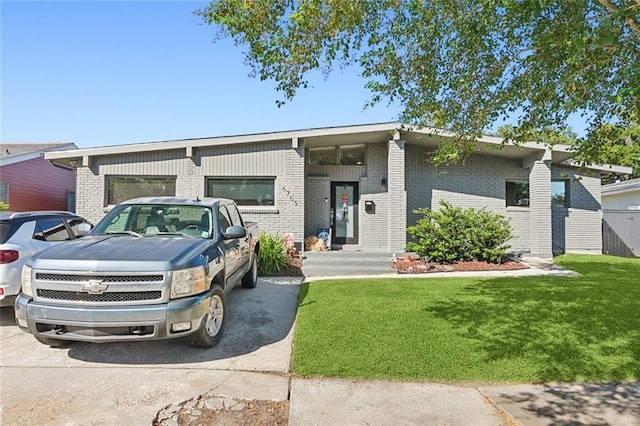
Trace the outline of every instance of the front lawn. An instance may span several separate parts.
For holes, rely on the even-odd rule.
[[[640,380],[640,260],[588,255],[566,255],[556,259],[556,263],[583,274],[579,277],[373,279],[319,281],[304,285],[301,292],[294,344],[293,371],[302,376],[312,375],[445,381],[518,382],[624,380]]]

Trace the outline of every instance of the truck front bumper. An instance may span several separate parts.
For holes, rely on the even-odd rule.
[[[15,302],[15,314],[18,325],[22,330],[37,336],[52,339],[93,342],[105,342],[150,340],[182,337],[190,334],[199,328],[207,314],[210,301],[210,293],[203,294],[186,298],[173,300],[166,304],[103,307],[97,306],[75,306],[44,304],[20,294]]]

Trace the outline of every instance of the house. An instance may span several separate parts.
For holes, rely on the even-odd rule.
[[[602,194],[602,206],[603,210],[640,210],[640,178],[637,178],[604,185],[603,185],[601,190]]]
[[[406,228],[419,218],[412,210],[422,207],[438,208],[441,198],[461,207],[485,207],[510,218],[516,236],[511,243],[513,248],[546,258],[557,252],[602,252],[600,173],[631,173],[629,168],[610,166],[582,170],[572,166],[569,147],[555,146],[552,150],[538,143],[501,147],[503,139],[489,136],[478,139],[475,153],[462,165],[436,167],[428,161],[440,138],[452,136],[438,129],[409,129],[401,123],[383,123],[256,134],[157,142],[46,153],[46,158],[56,163],[77,168],[77,211],[91,221],[98,221],[111,206],[125,199],[141,195],[216,196],[236,199],[245,218],[259,222],[262,229],[274,234],[293,233],[298,247],[306,237],[330,230],[332,245],[337,248],[356,247],[362,250],[402,252],[407,240]]]
[[[78,149],[73,143],[2,143],[0,151],[0,201],[9,204],[11,211],[47,210],[74,211],[75,207],[76,176],[74,167],[59,164],[55,165],[44,159],[44,153],[53,150],[59,150]]]

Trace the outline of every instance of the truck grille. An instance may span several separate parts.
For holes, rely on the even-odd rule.
[[[164,276],[160,274],[154,275],[78,275],[66,274],[44,273],[36,273],[36,279],[43,281],[70,282],[81,282],[91,280],[99,280],[103,282],[112,283],[135,282],[161,282],[164,280]]]
[[[38,297],[54,300],[76,301],[87,302],[117,302],[140,301],[155,300],[161,298],[161,291],[120,292],[107,292],[100,294],[92,294],[87,292],[65,291],[55,290],[37,289]]]

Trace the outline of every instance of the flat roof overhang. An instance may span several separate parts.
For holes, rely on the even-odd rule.
[[[304,141],[305,147],[319,147],[339,145],[353,145],[367,143],[385,143],[394,139],[404,140],[408,144],[421,146],[435,150],[441,139],[454,137],[453,133],[433,128],[414,128],[402,123],[392,122],[387,123],[333,127],[253,134],[177,140],[141,143],[61,151],[53,151],[45,153],[45,158],[53,162],[71,167],[88,166],[90,157],[105,156],[168,150],[184,150],[185,157],[193,157],[194,150],[201,147],[219,146],[239,144],[289,141],[295,149],[300,143]],[[573,156],[569,146],[557,145],[550,148],[541,143],[529,142],[517,145],[504,142],[503,138],[494,136],[483,136],[477,140],[475,153],[511,159],[521,159],[524,164],[532,159],[542,156],[554,163],[564,163]]]

